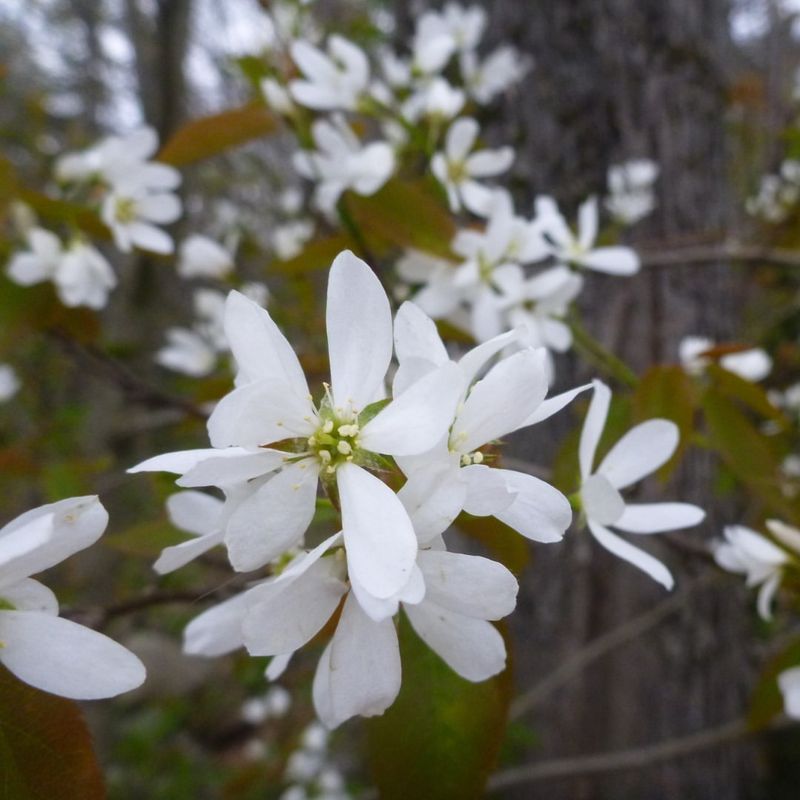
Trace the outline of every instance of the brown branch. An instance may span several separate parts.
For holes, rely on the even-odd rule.
[[[720,577],[719,573],[706,573],[685,586],[680,592],[672,595],[657,605],[625,622],[593,640],[561,664],[552,672],[512,702],[509,714],[511,720],[518,719],[541,703],[554,692],[580,673],[595,661],[656,627],[674,613],[682,609],[691,595],[698,590],[709,585]]]
[[[493,776],[488,782],[487,791],[496,791],[516,785],[552,779],[586,777],[610,772],[645,769],[655,765],[742,740],[758,733],[749,727],[744,718],[729,723],[682,737],[667,740],[648,746],[586,756],[579,756],[548,761],[505,770]],[[779,719],[771,728],[777,729],[797,723],[786,719]]]
[[[702,264],[713,264],[729,261],[735,261],[747,263],[767,263],[775,265],[800,268],[800,252],[791,250],[721,242],[716,244],[682,247],[674,249],[644,249],[638,250],[643,268],[669,267]]]
[[[81,343],[61,329],[51,329],[48,333],[62,348],[66,354],[79,363],[92,373],[113,383],[124,392],[128,400],[153,407],[178,409],[187,415],[203,420],[207,420],[207,414],[198,406],[189,400],[171,395],[145,382],[125,366],[94,346]]]

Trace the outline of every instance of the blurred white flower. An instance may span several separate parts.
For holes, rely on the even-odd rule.
[[[7,364],[0,364],[0,402],[5,402],[14,397],[21,387],[21,383],[13,367]]]
[[[766,352],[758,347],[720,355],[717,360],[720,366],[746,380],[753,382],[757,382],[764,379],[770,373],[772,366],[772,360]],[[709,355],[709,351],[713,351],[717,345],[710,338],[694,336],[688,336],[683,338],[679,344],[679,355],[682,366],[689,374],[700,375],[714,360],[713,355]]]
[[[636,159],[608,168],[608,183],[610,194],[605,201],[605,206],[613,216],[625,224],[632,225],[652,212],[655,206],[655,196],[653,187],[659,173],[658,165],[648,159]]]
[[[108,194],[103,202],[101,213],[103,221],[111,231],[116,245],[121,252],[129,253],[135,247],[161,254],[169,254],[173,252],[174,246],[172,238],[157,225],[169,224],[177,220],[181,214],[181,204],[177,196],[169,192],[150,191],[135,184],[128,184],[123,186],[116,187]]]
[[[479,104],[487,105],[498,95],[504,92],[523,78],[530,70],[533,62],[530,57],[521,53],[509,44],[496,48],[481,62],[476,52],[471,50],[463,51],[459,57],[461,75],[468,94]]]
[[[84,242],[78,241],[69,246],[64,254],[54,277],[54,281],[59,297],[67,307],[84,306],[97,310],[103,308],[107,303],[109,293],[117,284],[116,276],[108,262],[96,248]]]
[[[282,260],[290,260],[301,253],[305,244],[313,237],[315,225],[312,220],[296,220],[277,226],[272,232],[272,246],[277,256]]]
[[[477,47],[486,28],[487,18],[485,10],[478,6],[465,7],[453,2],[448,2],[441,11],[429,10],[422,14],[417,21],[416,34],[417,39],[421,41],[432,41],[440,37],[449,37],[457,50],[471,50]]]
[[[264,78],[261,82],[260,87],[268,106],[273,110],[281,114],[288,116],[292,115],[296,109],[289,90],[273,78]]]
[[[208,237],[198,234],[193,234],[184,239],[179,248],[177,268],[178,274],[185,278],[201,277],[206,278],[224,278],[234,269],[233,259],[229,251],[224,247]]]
[[[784,709],[787,716],[796,719],[800,719],[800,667],[796,667],[783,671],[777,678],[778,685],[782,695],[784,704]]]

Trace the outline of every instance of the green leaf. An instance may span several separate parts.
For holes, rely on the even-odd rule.
[[[713,381],[715,386],[723,393],[741,402],[762,416],[778,423],[784,428],[788,427],[789,423],[782,411],[770,402],[766,392],[760,385],[744,379],[738,375],[715,364],[708,366],[706,371]]]
[[[90,735],[78,707],[74,702],[39,691],[20,681],[0,666],[0,800],[101,800],[106,794],[101,773],[94,754]]]
[[[368,722],[368,744],[377,787],[382,800],[408,800],[415,797],[430,800],[471,800],[483,797],[485,783],[496,762],[504,736],[511,682],[509,670],[485,682],[474,684],[459,677],[416,636],[407,620],[402,616],[399,627],[403,670],[403,685],[397,700],[385,714]]]
[[[259,103],[251,103],[243,106],[191,121],[176,131],[163,147],[157,157],[161,161],[177,167],[183,166],[215,156],[253,140],[273,133],[278,127],[278,121],[264,105]]]
[[[451,256],[450,243],[455,233],[452,217],[427,185],[422,182],[409,182],[393,178],[375,195],[363,197],[350,193],[346,196],[347,206],[362,235],[369,245],[378,250],[387,244],[402,248],[413,247],[444,257]]]

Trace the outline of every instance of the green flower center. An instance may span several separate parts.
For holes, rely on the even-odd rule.
[[[321,423],[313,435],[308,438],[307,443],[309,448],[319,460],[325,472],[333,474],[342,463],[353,461],[355,452],[359,449],[358,437],[360,428],[355,418],[345,420],[339,419],[334,416],[320,416]]]
[[[118,198],[115,203],[114,210],[115,217],[118,222],[125,224],[133,222],[137,218],[136,209],[136,204],[134,200],[129,198]]]

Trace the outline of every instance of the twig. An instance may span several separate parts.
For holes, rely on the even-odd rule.
[[[606,753],[553,760],[505,770],[493,776],[488,782],[487,791],[496,791],[520,784],[560,778],[586,777],[616,771],[644,769],[662,763],[741,740],[758,733],[749,726],[744,718],[729,723],[682,737],[673,738],[652,745]],[[770,727],[774,730],[796,724],[792,720],[780,719]]]
[[[171,395],[145,382],[126,367],[97,348],[77,341],[62,329],[53,329],[48,332],[51,337],[58,342],[66,353],[74,359],[83,363],[96,374],[105,378],[112,382],[125,392],[129,400],[156,407],[180,409],[183,413],[196,418],[205,420],[208,416],[202,409],[189,400]]]
[[[721,242],[717,244],[677,248],[678,249],[638,250],[643,268],[669,267],[696,264],[711,264],[729,261],[770,263],[776,265],[800,268],[800,252],[783,249],[775,249],[757,246],[740,245]]]
[[[720,577],[718,573],[706,573],[685,586],[681,591],[669,597],[657,605],[596,638],[561,664],[552,672],[512,702],[509,714],[511,720],[517,719],[538,705],[553,692],[580,673],[596,660],[654,628],[685,605],[686,601],[695,591],[708,585]]]

